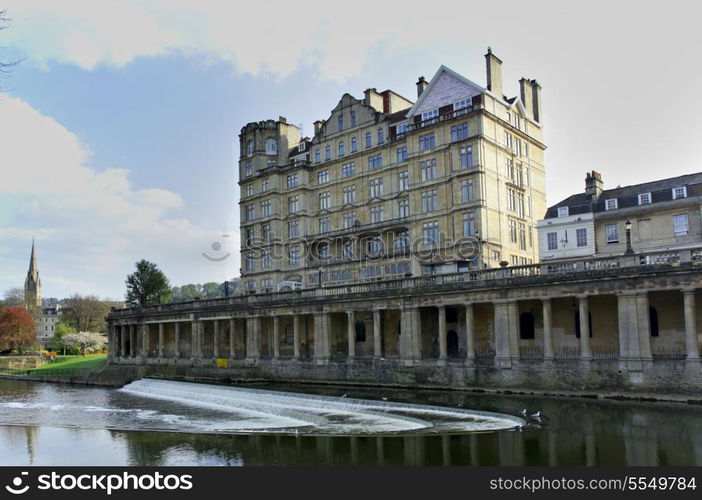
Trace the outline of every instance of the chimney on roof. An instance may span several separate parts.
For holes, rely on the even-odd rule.
[[[541,87],[535,78],[531,80],[533,100],[533,117],[536,122],[540,122],[541,114]]]
[[[603,191],[603,183],[602,179],[601,174],[593,170],[593,171],[587,173],[585,183],[585,192],[591,199],[593,201],[597,200]]]
[[[364,104],[375,109],[375,110],[379,112],[383,112],[384,107],[383,98],[381,94],[379,94],[375,88],[369,88],[364,91]]]
[[[425,78],[424,76],[419,76],[417,83],[416,81],[417,91],[417,97],[420,97],[421,95],[428,85],[428,83]]]
[[[314,132],[315,136],[318,134],[325,122],[324,120],[318,120],[314,122]]]
[[[524,78],[519,79],[520,89],[520,94],[521,100],[525,108],[528,117],[533,119],[533,88],[530,80]]]
[[[279,122],[283,124],[287,124],[287,120],[286,117],[280,116],[279,117]]]
[[[485,55],[486,60],[487,80],[487,89],[491,91],[497,98],[502,99],[503,98],[502,87],[502,82],[501,67],[502,61],[496,56],[492,52],[489,46]]]

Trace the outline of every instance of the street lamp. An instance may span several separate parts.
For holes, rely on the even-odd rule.
[[[625,224],[626,232],[626,244],[627,246],[625,254],[630,255],[634,253],[632,246],[631,239],[631,232],[632,224],[629,218],[626,222]]]

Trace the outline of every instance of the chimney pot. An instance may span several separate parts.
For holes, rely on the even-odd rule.
[[[428,83],[425,78],[424,76],[420,76],[417,82],[416,81],[417,91],[417,97],[421,96],[421,95],[428,85]]]

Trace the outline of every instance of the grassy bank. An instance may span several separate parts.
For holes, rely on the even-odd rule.
[[[30,373],[38,375],[54,373],[58,371],[67,371],[96,372],[101,370],[107,364],[107,354],[88,354],[84,356],[76,355],[57,356],[56,361],[41,366],[35,369],[30,370]]]

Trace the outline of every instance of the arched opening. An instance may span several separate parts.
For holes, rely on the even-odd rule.
[[[581,333],[580,324],[580,314],[577,310],[574,315],[575,327],[575,334],[577,338],[580,338]],[[592,318],[591,313],[588,313],[589,335],[589,337],[593,337]]]
[[[450,330],[447,334],[447,354],[449,358],[457,358],[459,354],[458,341],[458,335],[456,331]]]
[[[355,326],[355,341],[358,342],[365,342],[366,340],[366,327],[365,322],[361,321],[356,321]]]
[[[519,321],[520,335],[520,339],[535,339],[535,327],[534,329],[535,322],[534,315],[529,312],[525,312],[520,315]]]
[[[649,307],[649,313],[650,335],[653,337],[659,337],[659,326],[658,315],[657,310],[653,307]]]
[[[294,326],[291,324],[289,324],[285,326],[284,333],[284,343],[287,345],[292,345],[294,341]]]

